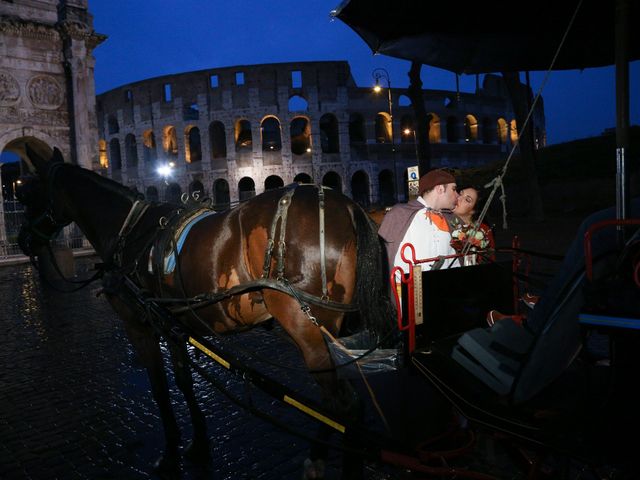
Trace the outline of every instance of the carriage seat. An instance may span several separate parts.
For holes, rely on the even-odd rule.
[[[467,370],[497,393],[506,396],[511,390],[528,351],[532,344],[534,337],[532,333],[510,320],[504,320],[495,323],[490,330],[478,328],[465,333],[458,340],[452,352],[452,358]]]

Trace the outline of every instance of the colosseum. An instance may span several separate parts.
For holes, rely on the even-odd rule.
[[[375,94],[371,86],[357,86],[346,61],[267,64],[210,69],[148,79],[122,86],[97,96],[99,164],[104,174],[144,193],[150,199],[178,202],[182,194],[198,192],[211,198],[216,208],[223,208],[266,190],[294,182],[317,182],[342,191],[363,205],[378,204],[388,205],[407,198],[407,169],[417,164],[413,109],[404,88]],[[429,120],[428,138],[433,166],[463,168],[481,165],[504,158],[510,145],[518,139],[512,106],[500,76],[486,75],[474,94],[430,89],[422,91]],[[541,103],[534,116],[536,145],[543,145],[545,136],[544,110]]]

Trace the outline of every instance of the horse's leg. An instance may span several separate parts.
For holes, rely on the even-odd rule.
[[[194,463],[205,464],[211,461],[208,441],[205,416],[199,406],[193,388],[193,380],[189,362],[187,349],[184,343],[175,344],[171,343],[170,348],[172,362],[175,379],[177,385],[183,394],[189,409],[193,428],[193,438],[185,450],[185,457]]]
[[[360,421],[362,414],[361,404],[355,391],[347,381],[338,379],[335,371],[331,371],[333,363],[319,327],[313,324],[293,298],[276,291],[268,290],[263,293],[266,307],[298,345],[309,370],[331,370],[326,372],[314,373],[314,377],[322,389],[323,395],[322,405],[329,411],[341,415],[354,422]],[[309,467],[305,472],[306,478],[319,478],[323,470],[322,464],[327,456],[327,447],[322,443],[312,444],[310,455],[311,462],[306,462]],[[362,459],[357,456],[345,454],[343,458],[343,478],[356,479],[362,477]],[[323,317],[317,319],[324,325],[338,325],[343,314],[324,311]],[[323,424],[318,433],[318,441],[326,442],[332,430]],[[351,431],[343,437],[346,446],[358,444],[352,440]]]
[[[168,384],[159,342],[151,327],[142,323],[136,316],[137,312],[133,311],[129,307],[111,297],[111,303],[124,321],[124,327],[128,337],[137,354],[139,361],[145,368],[147,372],[153,397],[158,407],[164,430],[166,443],[164,454],[154,463],[154,468],[160,475],[175,476],[179,469],[179,455],[180,433],[170,401]]]

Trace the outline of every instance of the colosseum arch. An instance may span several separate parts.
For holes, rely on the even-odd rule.
[[[262,151],[280,151],[282,147],[281,130],[280,121],[274,116],[268,116],[263,119],[261,124],[262,146]]]
[[[441,124],[440,117],[436,114],[432,112],[428,114],[429,120],[429,143],[434,144],[441,143]]]
[[[396,195],[395,194],[394,178],[392,170],[386,169],[380,172],[378,176],[379,191],[379,195],[380,203],[384,206],[389,206],[394,204]]]
[[[515,119],[512,119],[510,123],[510,139],[513,144],[517,143],[518,141],[518,133],[517,124]]]
[[[288,112],[306,112],[308,109],[308,104],[307,100],[303,97],[299,95],[294,95],[289,98],[288,105]]]
[[[457,117],[453,116],[449,116],[447,119],[446,129],[447,141],[449,143],[458,143],[458,121]]]
[[[178,156],[178,150],[177,135],[175,127],[169,125],[164,127],[163,132],[163,149],[165,153],[168,157],[174,157],[174,158]]]
[[[252,137],[251,124],[249,120],[245,119],[238,119],[235,123],[235,143],[236,151],[245,150],[251,150],[253,141]]]
[[[180,185],[172,181],[167,187],[165,191],[165,201],[172,204],[177,205],[181,205],[181,197],[182,191]]]
[[[116,116],[112,114],[110,116],[109,114],[107,121],[108,127],[108,131],[109,135],[119,134],[119,124]]]
[[[294,178],[294,182],[296,182],[300,184],[309,184],[313,183],[311,176],[306,173],[302,172],[297,174]]]
[[[214,206],[213,204],[215,210],[223,210],[229,208],[230,204],[230,195],[229,186],[228,182],[224,179],[218,178],[213,184],[212,192],[213,194]]]
[[[401,107],[408,107],[412,105],[411,98],[407,95],[403,94],[399,96],[398,101],[398,106]]]
[[[150,129],[143,132],[143,160],[145,164],[155,162],[157,161],[157,152],[155,136],[154,131]]]
[[[391,143],[392,133],[392,129],[391,118],[389,114],[385,112],[378,112],[375,117],[375,135],[376,143]]]
[[[359,113],[351,113],[349,120],[349,139],[351,144],[358,143],[365,143],[366,141],[365,124],[363,115]]]
[[[109,164],[107,152],[107,144],[105,140],[101,138],[98,142],[99,161],[100,167],[105,169],[108,168]]]
[[[364,170],[358,170],[353,175],[351,179],[351,193],[354,201],[364,207],[368,207],[370,202],[370,191],[369,178]]]
[[[112,138],[109,143],[109,162],[111,165],[112,170],[118,171],[122,169],[122,160],[119,140],[116,138]]]
[[[202,153],[200,131],[197,126],[190,125],[185,128],[185,158],[187,163],[194,163],[202,161]]]
[[[475,116],[471,114],[467,114],[464,120],[465,142],[478,142],[478,124],[477,120]]]
[[[320,119],[320,131],[321,149],[323,153],[339,153],[340,150],[339,145],[339,130],[338,121],[335,115],[331,113],[325,113]]]
[[[137,144],[136,140],[135,135],[130,133],[125,136],[125,155],[127,168],[133,168],[137,167],[138,163]]]
[[[225,125],[220,121],[214,121],[210,123],[209,128],[210,159],[212,168],[215,169],[225,169],[227,166],[226,162],[227,150]]]
[[[339,174],[333,171],[328,171],[323,177],[322,181],[322,185],[329,187],[334,190],[338,192],[342,192],[342,180]]]
[[[276,189],[284,186],[284,182],[282,178],[276,175],[271,175],[266,178],[264,182],[264,190],[266,191]]]
[[[243,177],[238,183],[239,200],[242,201],[248,200],[256,195],[255,184],[254,180],[249,177]]]
[[[147,201],[152,202],[158,202],[159,200],[159,196],[158,189],[154,186],[148,186],[145,192],[145,197]]]
[[[497,122],[497,140],[499,145],[505,145],[507,142],[508,126],[506,120],[503,118],[498,118]]]
[[[201,200],[205,195],[205,189],[201,181],[195,180],[190,183],[189,188],[189,196],[197,200]]]
[[[297,116],[291,120],[290,126],[291,152],[295,155],[303,155],[311,152],[311,129],[309,119],[303,116]]]

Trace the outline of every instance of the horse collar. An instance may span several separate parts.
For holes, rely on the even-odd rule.
[[[120,229],[114,245],[114,249],[111,255],[111,262],[118,267],[122,267],[122,255],[127,237],[133,229],[139,222],[151,204],[140,199],[136,199],[133,203]]]

